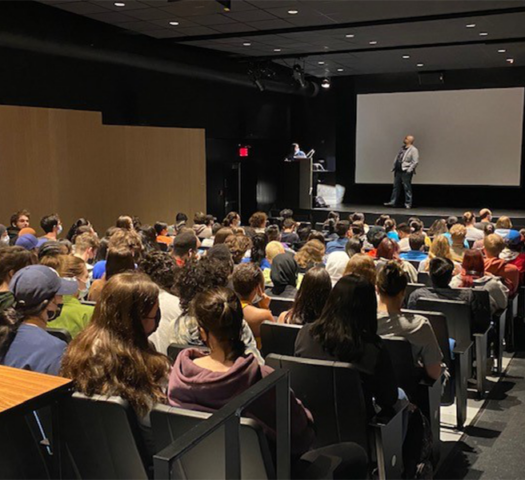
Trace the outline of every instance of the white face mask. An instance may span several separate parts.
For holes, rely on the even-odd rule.
[[[83,289],[79,289],[79,298],[86,298],[88,295],[90,287],[91,279],[88,279],[86,283],[85,281],[85,286]]]
[[[1,245],[9,245],[10,241],[10,240],[8,235],[1,237],[0,242]]]
[[[252,305],[255,305],[259,303],[263,298],[262,296],[257,293],[256,294],[252,301]]]
[[[63,229],[62,225],[59,225],[58,227],[57,234],[60,235],[62,233]]]

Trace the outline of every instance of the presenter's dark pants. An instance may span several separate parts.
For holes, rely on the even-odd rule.
[[[405,194],[405,206],[412,207],[412,187],[411,183],[412,181],[413,173],[406,172],[402,171],[396,171],[395,173],[392,194],[390,202],[392,204],[397,205],[403,189]]]

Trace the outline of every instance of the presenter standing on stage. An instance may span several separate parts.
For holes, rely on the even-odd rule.
[[[405,197],[405,208],[410,209],[412,206],[412,178],[419,161],[419,153],[417,148],[413,145],[414,141],[414,137],[409,135],[404,138],[404,144],[402,148],[395,159],[393,168],[394,176],[394,181],[391,200],[383,205],[393,207],[397,205],[402,189],[404,189]]]
[[[301,150],[299,145],[298,143],[294,143],[292,144],[293,152],[293,158],[305,158],[307,157],[304,151]]]

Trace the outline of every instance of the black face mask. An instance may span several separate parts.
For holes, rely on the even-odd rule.
[[[61,313],[63,308],[63,304],[58,304],[57,307],[58,308],[54,311],[47,310],[47,313],[48,321],[50,321],[54,320],[59,317]]]
[[[156,314],[155,319],[155,330],[157,330],[159,326],[161,318],[161,312],[160,307],[159,307]]]

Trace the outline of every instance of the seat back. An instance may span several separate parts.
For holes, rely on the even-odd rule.
[[[405,292],[405,303],[409,301],[408,300],[413,292],[418,289],[426,287],[424,286],[426,285],[419,283],[408,283]]]
[[[190,348],[203,351],[204,352],[208,351],[207,347],[187,344],[169,344],[167,351],[167,355],[170,359],[173,364],[181,351],[185,349]]]
[[[49,327],[45,330],[53,336],[69,344],[72,340],[72,337],[69,331],[63,328],[53,328]]]
[[[89,397],[76,392],[71,398],[65,401],[61,410],[61,418],[62,438],[65,443],[65,465],[72,470],[66,473],[65,478],[94,479],[110,478],[115,479],[147,479],[146,466],[152,462],[152,457],[148,460],[139,431],[136,417],[128,402],[119,397],[105,397],[97,395]]]
[[[266,321],[261,324],[260,329],[261,342],[262,346],[261,352],[264,358],[271,353],[283,355],[293,356],[296,338],[302,326],[300,325],[294,325],[282,324]]]
[[[275,472],[267,440],[261,427],[253,420],[245,418],[241,420],[240,435],[241,457],[241,479],[258,479],[275,478]],[[187,478],[218,479],[223,479],[225,471],[225,451],[227,447],[224,442],[224,426],[216,431],[185,454],[181,459],[179,466],[184,472]],[[209,418],[211,414],[157,404],[153,409],[150,416],[155,442],[155,449],[159,452],[170,444],[180,436],[204,420]]]
[[[419,381],[422,375],[416,367],[410,342],[404,338],[398,337],[390,337],[388,338],[383,338],[383,342],[389,353],[396,377],[398,387],[402,388],[411,400],[415,401]]]
[[[347,363],[317,360],[270,354],[266,359],[267,364],[273,368],[280,368],[290,371],[290,385],[295,394],[312,413],[315,420],[317,432],[315,448],[351,441],[356,442],[368,451],[367,432],[368,427],[367,412],[359,372]]]
[[[420,260],[405,260],[407,261],[413,266],[414,266],[415,269],[418,270],[420,262]]]
[[[488,291],[482,288],[473,288],[471,290],[473,294],[473,301],[475,305],[474,311],[475,317],[472,324],[472,333],[484,333],[490,327],[491,321],[491,317],[490,296]]]
[[[293,305],[294,301],[291,299],[283,299],[275,297],[271,297],[270,308],[273,316],[278,317],[281,313],[290,309]]]
[[[471,341],[471,312],[470,305],[466,302],[451,300],[437,299],[419,298],[416,307],[420,310],[439,312],[443,313],[446,317],[449,336],[457,341],[465,344]]]
[[[418,272],[418,275],[417,280],[419,284],[422,284],[426,286],[431,286],[431,282],[429,273],[427,272]]]

